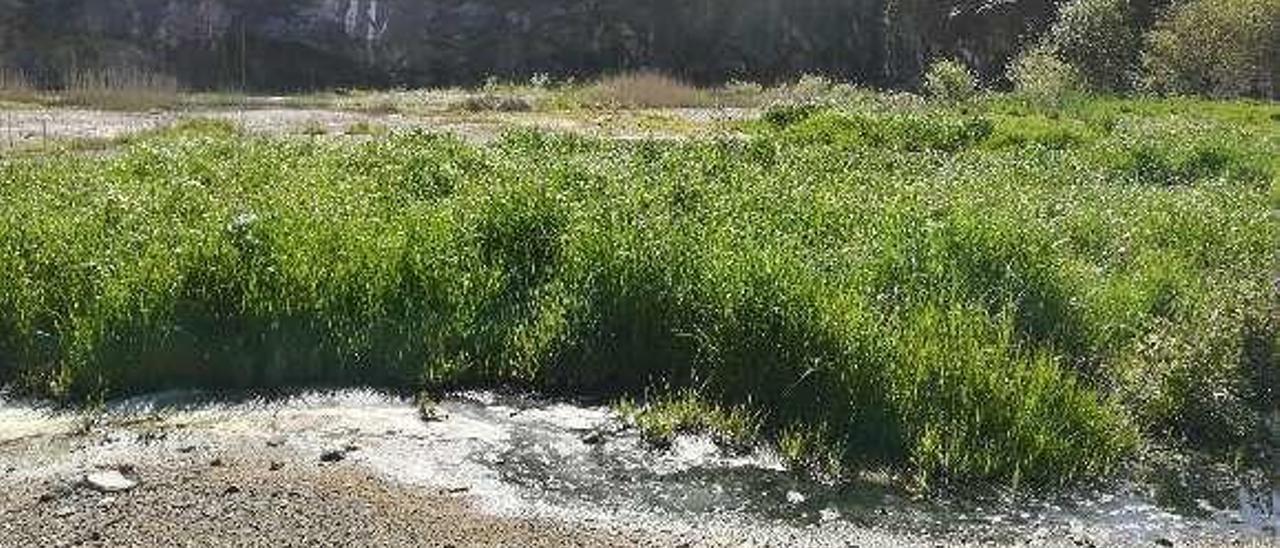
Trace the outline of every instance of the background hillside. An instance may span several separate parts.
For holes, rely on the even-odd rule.
[[[772,81],[816,72],[865,84],[890,87],[914,87],[931,58],[946,57],[961,60],[986,81],[999,82],[1009,60],[1053,25],[1059,2],[1048,0],[437,0],[0,0],[0,64],[23,69],[43,84],[55,86],[76,70],[126,65],[175,75],[184,86],[203,88],[300,89],[336,86],[430,86],[474,83],[487,77],[514,78],[543,73],[559,78],[640,69],[661,70],[704,84],[732,80]],[[1151,15],[1164,0],[1141,0],[1130,7],[1149,26]]]

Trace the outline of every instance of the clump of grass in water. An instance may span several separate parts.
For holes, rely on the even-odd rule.
[[[0,161],[0,316],[0,377],[33,391],[70,398],[184,386],[229,387],[348,383],[396,386],[514,384],[635,397],[651,386],[671,386],[650,418],[655,431],[707,428],[773,439],[795,465],[830,471],[886,466],[901,469],[929,487],[977,482],[1051,486],[1108,474],[1146,440],[1171,441],[1197,428],[1226,434],[1190,443],[1225,448],[1249,436],[1261,380],[1241,366],[1242,344],[1258,339],[1259,296],[1271,290],[1276,223],[1269,217],[1275,187],[1257,183],[1275,147],[1264,124],[1221,133],[1238,166],[1206,174],[1191,169],[1176,187],[1119,179],[1105,148],[1124,123],[1090,126],[1098,135],[1057,149],[1011,139],[989,147],[967,124],[977,114],[942,110],[925,114],[817,113],[759,133],[751,142],[615,142],[518,132],[488,147],[414,132],[351,143],[241,135],[221,124],[196,122],[136,138],[109,157],[64,157]],[[1150,145],[1171,148],[1184,138],[1180,124],[1159,124]],[[1187,390],[1185,379],[1202,370],[1218,390]],[[1094,107],[1063,113],[1064,124],[1084,121]],[[903,135],[926,135],[927,146],[905,146]],[[813,123],[824,138],[788,129]],[[725,409],[721,418],[704,418],[698,410]]]
[[[654,401],[639,403],[630,399],[623,399],[617,406],[619,413],[638,428],[644,438],[651,444],[661,447],[670,446],[679,434],[709,434],[720,445],[734,451],[745,452],[758,443],[760,434],[760,419],[755,412],[744,408],[724,409],[708,402],[693,390],[684,389],[671,393],[665,394]]]

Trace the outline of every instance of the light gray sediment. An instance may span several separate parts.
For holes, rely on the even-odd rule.
[[[377,392],[356,390],[271,399],[206,397],[198,394],[164,394],[112,403],[96,419],[32,405],[0,402],[0,546],[110,545],[271,546],[331,545],[360,546],[845,546],[1030,545],[1043,546],[1276,545],[1271,513],[1246,515],[1248,508],[1206,508],[1204,517],[1184,517],[1132,492],[1108,494],[1062,506],[1047,502],[1025,507],[949,506],[910,501],[890,488],[870,486],[829,487],[787,472],[767,450],[747,455],[726,454],[703,437],[684,437],[664,451],[648,447],[609,408],[479,392],[454,395],[442,402],[443,420],[423,423],[411,401]],[[84,482],[88,473],[114,470],[136,486],[107,493]]]

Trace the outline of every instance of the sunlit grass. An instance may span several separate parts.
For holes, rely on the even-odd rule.
[[[898,467],[926,486],[978,482],[1051,486],[1107,475],[1150,441],[1210,448],[1236,448],[1256,435],[1274,362],[1277,299],[1276,126],[1236,122],[1271,117],[1268,105],[1223,105],[1221,116],[1138,103],[1079,104],[1055,113],[1023,112],[994,100],[989,105],[885,111],[818,108],[749,125],[750,138],[719,141],[619,142],[520,131],[484,147],[433,134],[393,134],[355,141],[245,135],[226,123],[198,121],[129,139],[112,155],[61,154],[6,159],[0,165],[0,376],[29,391],[71,399],[180,386],[240,387],[360,383],[428,388],[501,384],[651,399],[647,428],[661,438],[689,429],[719,432],[734,444],[757,434],[775,441],[791,463],[828,470]]]

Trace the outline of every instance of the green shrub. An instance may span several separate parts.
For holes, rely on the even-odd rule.
[[[925,89],[929,96],[940,101],[952,103],[967,101],[977,94],[978,89],[975,77],[969,69],[961,63],[955,61],[942,59],[933,62],[929,67],[924,77],[924,83]]]
[[[1077,70],[1069,64],[1061,60],[1045,47],[1033,47],[1024,52],[1011,62],[1007,72],[1007,77],[1012,84],[1015,94],[1042,108],[1054,108],[1060,106],[1064,100],[1080,93],[1083,89],[1083,84]]]
[[[1254,96],[1261,97],[1280,97],[1280,0],[1194,0],[1174,6],[1148,36],[1144,62],[1146,87],[1155,92],[1182,94],[1202,94],[1220,97]]]
[[[801,104],[783,104],[770,106],[762,116],[763,120],[770,125],[777,128],[784,128],[806,120],[825,108],[817,104],[803,103]]]
[[[1073,0],[1062,7],[1059,18],[1050,31],[1049,39],[1055,55],[1078,70],[1085,84],[1094,91],[1122,91],[1130,88],[1137,70],[1141,48],[1140,34],[1135,25],[1129,0]]]

